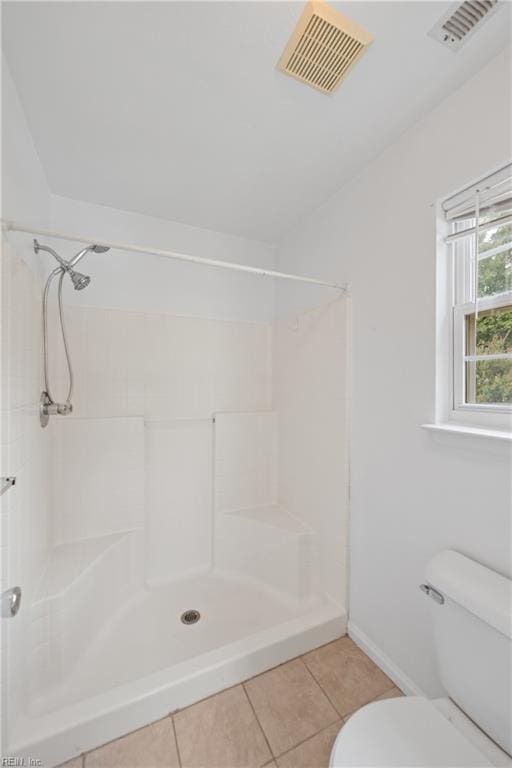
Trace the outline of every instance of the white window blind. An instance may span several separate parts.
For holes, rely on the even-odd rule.
[[[476,219],[477,206],[479,211],[479,229],[484,231],[498,225],[504,225],[512,222],[512,163],[445,200],[442,205],[442,209],[447,222],[466,222],[468,226],[458,229],[447,236],[446,241],[450,242],[464,237],[475,236],[475,223],[468,224],[471,220]]]

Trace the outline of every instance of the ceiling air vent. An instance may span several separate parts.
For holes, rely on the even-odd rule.
[[[454,4],[428,34],[432,37],[453,50],[460,48],[475,31],[480,28],[483,22],[489,18],[498,6],[498,0],[468,0],[464,2]]]
[[[328,94],[337,89],[341,82],[372,41],[373,37],[369,33],[323,2],[308,2],[296,27],[278,64],[279,69],[293,77]]]

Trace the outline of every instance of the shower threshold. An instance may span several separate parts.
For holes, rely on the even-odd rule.
[[[154,589],[142,589],[134,594],[97,636],[64,684],[34,701],[30,714],[18,719],[14,741],[9,747],[10,754],[41,759],[45,766],[54,766],[228,687],[238,683],[346,633],[346,613],[340,606],[328,600],[314,599],[303,603],[286,599],[260,584],[243,580],[238,575],[214,572]],[[180,617],[190,609],[200,612],[200,620],[190,625],[182,622]]]

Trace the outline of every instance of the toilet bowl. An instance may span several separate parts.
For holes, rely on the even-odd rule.
[[[341,730],[333,747],[330,763],[331,768],[368,768],[372,766],[383,768],[481,768],[491,766],[512,766],[512,759],[492,741],[449,699],[429,700],[422,697],[404,697],[375,702],[364,707],[353,715]]]
[[[435,556],[427,566],[427,582],[420,587],[431,600],[434,637],[440,680],[448,698],[430,700],[420,696],[388,699],[368,704],[353,715],[340,731],[331,754],[331,768],[385,768],[473,768],[477,766],[512,766],[512,581],[455,551],[447,550]]]

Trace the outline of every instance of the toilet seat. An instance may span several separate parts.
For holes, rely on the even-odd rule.
[[[471,728],[478,732],[477,742],[488,741],[501,757],[497,760],[490,761],[488,751],[477,748],[473,739],[469,739],[435,703],[423,697],[407,697],[384,700],[367,705],[353,715],[339,733],[331,754],[331,768],[350,768],[375,766],[379,768],[420,768],[481,768],[499,765],[512,765],[512,761],[500,750],[473,724],[463,716]]]

